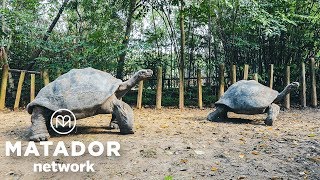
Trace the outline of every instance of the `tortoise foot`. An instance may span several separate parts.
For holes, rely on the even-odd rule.
[[[266,118],[264,122],[266,124],[264,125],[271,126],[273,125],[273,120],[270,118]]]
[[[43,141],[47,141],[50,137],[49,133],[40,133],[42,134],[37,134],[33,135],[29,138],[31,142],[32,141],[38,142]]]

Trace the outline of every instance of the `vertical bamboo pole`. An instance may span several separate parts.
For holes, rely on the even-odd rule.
[[[198,105],[201,110],[203,108],[202,93],[202,80],[201,73],[201,69],[197,69],[197,77],[198,93]]]
[[[142,108],[142,99],[143,85],[143,81],[142,79],[139,83],[138,93],[137,100],[137,108],[140,109]]]
[[[311,105],[312,107],[316,107],[317,105],[317,99],[316,86],[316,82],[315,67],[315,59],[313,58],[311,58],[311,83],[312,81],[311,90]]]
[[[8,79],[9,71],[8,73],[9,69],[9,67],[6,63],[4,66],[3,64],[2,72],[3,70],[2,75],[1,91],[0,104],[0,110],[4,109],[5,108],[5,104],[6,92]]]
[[[290,109],[290,93],[288,93],[285,98],[284,101],[284,106],[286,109]],[[290,83],[290,66],[287,66],[286,69],[286,85],[289,85]]]
[[[246,80],[248,79],[248,76],[249,66],[250,65],[246,64],[244,66],[244,75],[243,79]]]
[[[232,65],[231,70],[232,71],[231,74],[231,84],[237,83],[236,82],[236,65]]]
[[[34,100],[35,96],[35,74],[31,74],[30,77],[31,77],[30,92],[30,102]]]
[[[301,64],[301,105],[303,108],[306,107],[306,81],[305,72],[306,74],[305,69],[305,64],[303,61]]]
[[[270,64],[270,73],[269,78],[270,78],[269,82],[269,86],[272,90],[273,87],[274,75],[274,64]]]
[[[225,87],[224,76],[225,66],[224,64],[220,64],[219,79],[219,87],[218,100],[224,93],[224,85]]]
[[[47,70],[44,70],[42,74],[44,83],[45,86],[49,84],[50,82],[48,72]]]
[[[20,76],[18,84],[16,96],[14,106],[14,110],[16,110],[20,107],[19,106],[21,95],[22,88],[25,76],[25,73],[27,72],[23,71],[20,73]]]
[[[161,109],[161,105],[162,93],[162,67],[158,67],[157,72],[157,84],[156,99],[156,109]]]
[[[258,73],[254,73],[254,77],[253,77],[255,81],[259,82],[258,81]]]

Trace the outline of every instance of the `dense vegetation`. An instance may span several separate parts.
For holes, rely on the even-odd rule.
[[[258,73],[260,82],[268,83],[269,64],[275,64],[275,87],[278,91],[284,87],[284,71],[287,64],[291,66],[291,80],[299,80],[300,68],[300,63],[305,61],[308,68],[310,57],[315,57],[317,64],[317,71],[319,73],[320,39],[320,2],[316,0],[172,0],[62,0],[55,1],[43,0],[2,0],[1,16],[2,20],[1,27],[1,64],[9,63],[10,68],[37,70],[48,69],[52,81],[61,72],[65,72],[73,68],[92,67],[110,72],[120,78],[125,79],[135,71],[141,68],[150,68],[156,71],[156,66],[162,66],[165,92],[164,105],[178,105],[178,80],[182,78],[196,77],[196,72],[199,67],[205,79],[205,104],[209,105],[211,100],[215,99],[219,63],[226,63],[227,87],[231,64],[236,64],[238,68],[238,78],[241,78],[244,63],[250,64],[250,73]],[[184,82],[187,105],[195,105],[196,94],[191,81]],[[145,104],[155,104],[154,91],[150,90],[155,87],[155,80],[146,82]],[[28,85],[24,85],[23,102],[28,103]],[[13,75],[13,83],[17,84],[17,77]],[[133,101],[133,96],[127,96],[128,100]],[[37,89],[41,88],[39,80]],[[317,82],[320,77],[317,73]],[[58,20],[56,24],[54,19]],[[307,76],[309,71],[307,67]]]

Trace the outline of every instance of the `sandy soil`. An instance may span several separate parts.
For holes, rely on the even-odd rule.
[[[17,112],[0,112],[1,158],[0,179],[45,179],[52,178],[61,179],[65,178],[88,179],[165,179],[223,179],[319,179],[320,175],[320,109],[293,110],[280,113],[277,123],[271,127],[265,126],[263,122],[265,115],[247,116],[228,114],[233,120],[226,122],[209,122],[205,120],[211,109],[190,109],[180,110],[166,108],[162,110],[145,109],[141,110],[135,110],[135,135],[119,135],[118,131],[105,129],[110,119],[110,115],[101,115],[90,118],[78,120],[77,132],[66,136],[56,136],[49,139],[54,142],[63,141],[68,145],[72,141],[80,141],[89,143],[95,140],[102,142],[111,141],[118,141],[121,145],[120,157],[108,156],[93,157],[87,153],[80,157],[66,157],[62,156],[54,157],[23,157],[5,156],[5,141],[21,141],[25,150],[28,141],[30,121],[30,115],[23,111]],[[33,173],[33,163],[50,163],[54,161],[58,163],[83,163],[89,160],[94,164],[95,173],[70,173]]]

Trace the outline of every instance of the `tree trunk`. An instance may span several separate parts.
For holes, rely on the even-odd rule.
[[[136,4],[136,0],[130,0],[130,4],[129,8],[128,15],[126,23],[125,36],[122,42],[123,48],[118,60],[117,72],[116,77],[120,79],[123,79],[124,73],[123,75],[125,60],[126,52],[128,45],[129,41],[129,37],[132,29],[132,21],[134,13],[134,11]]]
[[[184,1],[182,0],[180,0],[180,31],[181,35],[180,40],[181,38],[180,53],[180,60],[179,77],[180,81],[179,86],[179,108],[182,109],[184,108],[184,64],[185,56],[184,52],[185,46],[185,39],[184,22],[184,17],[183,13],[184,9]]]
[[[56,16],[49,27],[47,31],[42,40],[42,43],[46,42],[48,39],[50,35],[53,30],[53,29],[57,23],[61,15],[69,1],[70,0],[64,0],[62,5],[59,10]],[[42,48],[36,50],[32,55],[30,59],[31,61],[29,65],[25,68],[23,69],[29,70],[33,67],[36,62],[35,58],[36,59],[41,54],[42,50]]]

